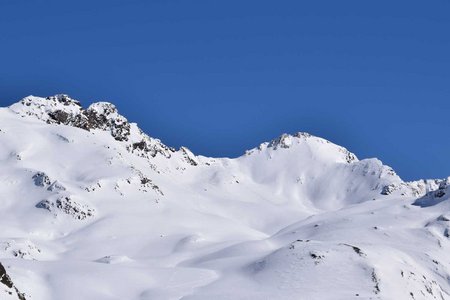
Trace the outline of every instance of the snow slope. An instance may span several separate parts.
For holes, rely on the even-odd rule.
[[[234,159],[197,156],[184,147],[176,150],[149,136],[118,113],[114,105],[102,101],[85,108],[65,94],[46,98],[30,96],[7,108],[0,108],[0,299],[323,299],[450,299],[450,179],[403,182],[392,169],[376,159],[359,160],[349,151],[328,141],[305,133],[287,134],[257,147]]]

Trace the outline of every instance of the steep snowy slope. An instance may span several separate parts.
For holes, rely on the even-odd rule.
[[[359,160],[351,152],[326,140],[303,133],[282,136],[259,146],[234,159],[196,156],[186,148],[176,150],[147,135],[118,113],[114,105],[102,101],[85,108],[65,94],[46,98],[30,96],[11,106],[0,110],[0,264],[0,299],[315,299],[450,299],[449,212],[450,179],[404,182],[389,168],[376,159]]]

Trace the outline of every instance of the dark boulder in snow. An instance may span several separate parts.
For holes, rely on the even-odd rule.
[[[43,187],[48,186],[51,184],[51,181],[48,175],[47,175],[43,172],[38,172],[31,178],[34,180],[34,184],[37,186]]]
[[[381,194],[384,195],[389,195],[393,193],[394,191],[398,190],[398,185],[394,184],[390,184],[385,186],[382,188]]]
[[[175,151],[175,149],[167,146],[161,143],[158,139],[154,139],[146,135],[142,132],[139,132],[143,139],[138,142],[133,143],[127,147],[128,151],[137,155],[141,157],[147,158],[154,157],[158,154],[160,154],[169,159]]]
[[[42,172],[37,172],[36,174],[32,176],[35,186],[47,188],[48,191],[65,191],[66,189],[63,185],[56,180],[52,182],[50,178],[46,173]]]

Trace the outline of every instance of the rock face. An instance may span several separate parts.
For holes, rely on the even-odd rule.
[[[31,178],[34,180],[34,184],[37,186],[42,187],[49,186],[51,183],[50,178],[43,172],[38,172]]]
[[[2,264],[0,263],[0,291],[3,293],[3,297],[1,293],[0,295],[2,298],[7,296],[11,296],[15,295],[17,299],[22,300],[26,300],[25,296],[22,292],[21,294],[18,289],[14,284],[10,277],[7,273],[6,270]]]
[[[128,146],[128,150],[133,153],[141,157],[150,158],[154,157],[159,154],[169,159],[176,150],[163,144],[158,140],[153,139],[149,137],[140,131],[140,134],[142,137],[141,141],[135,142]]]
[[[100,102],[92,104],[86,109],[82,108],[80,102],[71,98],[67,95],[62,94],[45,98],[45,101],[41,98],[30,96],[25,98],[10,108],[20,114],[34,116],[44,120],[48,123],[62,124],[77,127],[88,131],[95,129],[109,131],[114,138],[119,141],[127,141],[130,134],[130,125],[126,119],[118,113],[116,108],[113,104],[105,102]]]
[[[189,149],[185,147],[181,147],[180,150],[180,151],[182,154],[185,161],[189,163],[189,164],[193,166],[197,166],[199,164],[199,160],[198,159]]]
[[[85,204],[81,204],[73,200],[72,200],[70,196],[61,196],[54,200],[43,200],[36,204],[36,207],[45,209],[57,215],[59,211],[72,217],[79,220],[83,220],[87,218],[93,217],[95,210],[91,208]]]
[[[37,172],[32,178],[36,186],[45,188],[49,191],[62,191],[66,190],[66,188],[56,180],[52,182],[50,178],[46,173],[42,172]]]
[[[420,194],[422,197],[416,200],[414,204],[419,206],[426,207],[430,206],[435,205],[448,199],[450,199],[450,177],[440,180],[428,180],[424,181],[424,180],[417,182],[413,183],[421,187],[421,192]]]

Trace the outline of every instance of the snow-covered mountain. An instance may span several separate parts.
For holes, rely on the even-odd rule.
[[[143,133],[136,124],[127,121],[111,103],[99,102],[85,108],[66,94],[45,98],[30,96],[9,107],[0,109],[0,283],[0,299],[184,299],[450,299],[450,179],[403,182],[392,169],[376,159],[359,159],[345,148],[306,133],[287,134],[257,147],[234,159],[197,156],[185,147],[176,150]]]

